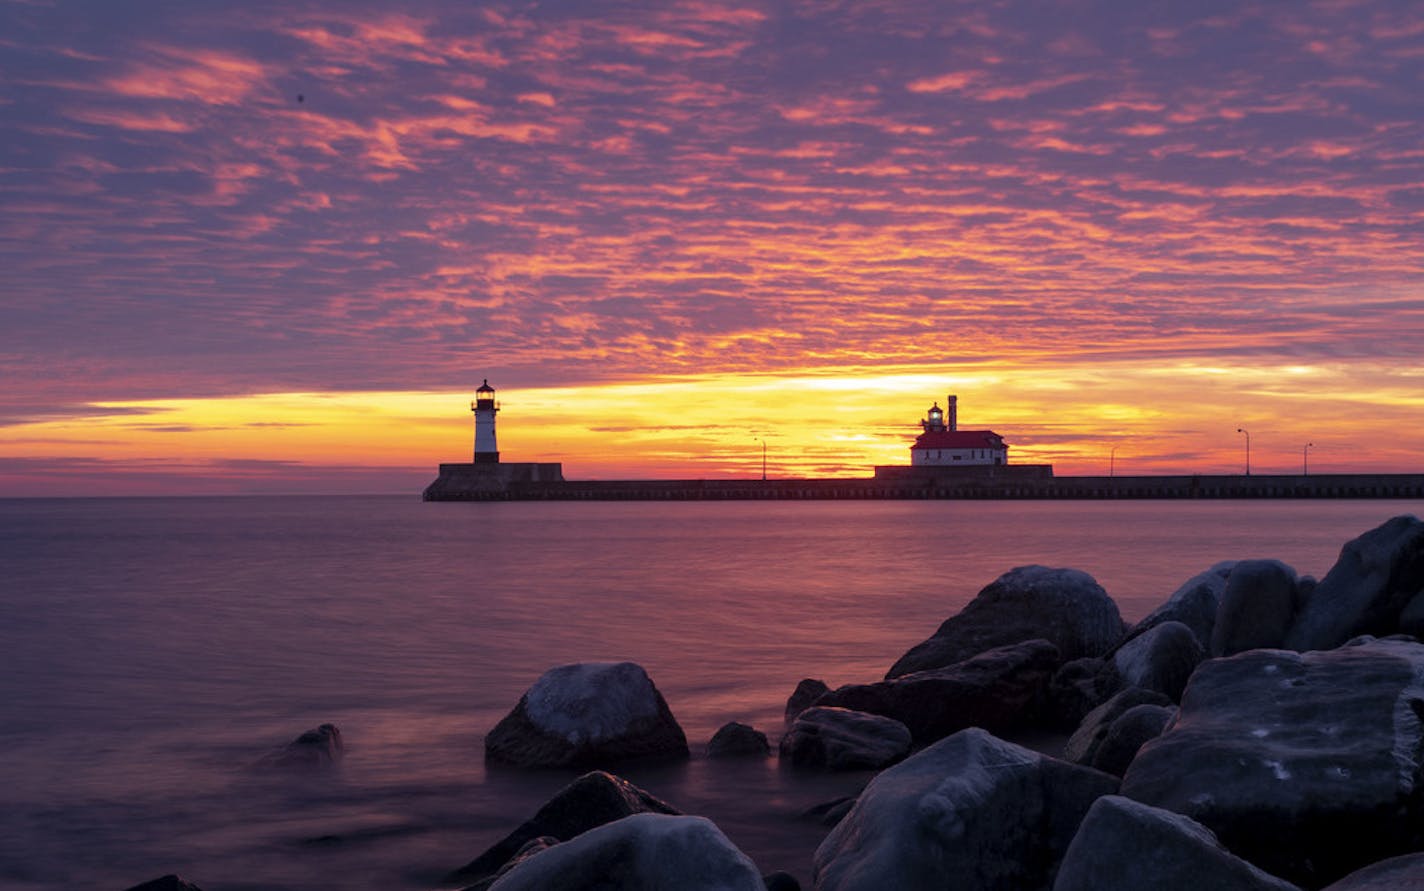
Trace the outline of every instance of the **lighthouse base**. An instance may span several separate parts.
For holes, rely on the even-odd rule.
[[[501,497],[499,493],[508,493],[528,484],[564,481],[561,463],[498,463],[497,459],[493,462],[479,461],[475,463],[442,463],[439,468],[439,476],[423,491],[423,501],[488,500]]]

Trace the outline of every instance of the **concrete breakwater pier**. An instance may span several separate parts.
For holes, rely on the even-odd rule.
[[[634,480],[565,480],[560,473],[502,473],[494,468],[516,468],[520,465],[441,464],[439,475],[422,493],[425,501],[792,500],[920,499],[1006,500],[1011,499],[1383,499],[1424,498],[1424,474],[1207,475],[1203,474],[1148,476],[1055,476],[1025,465],[982,469],[987,472],[914,473],[912,468],[868,478]]]

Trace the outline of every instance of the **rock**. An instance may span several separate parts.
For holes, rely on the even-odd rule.
[[[498,879],[529,858],[560,843],[560,840],[551,836],[540,836],[524,843],[511,858],[502,865],[495,874],[479,880],[461,890],[463,891],[487,891]]]
[[[665,888],[683,891],[766,891],[759,869],[710,821],[702,817],[638,814],[598,827],[527,858],[496,881],[490,891],[604,891],[608,889]]]
[[[847,708],[893,718],[908,727],[917,744],[926,744],[974,725],[993,732],[1006,732],[1038,724],[1049,682],[1059,665],[1058,648],[1046,640],[1035,640],[991,649],[953,666],[908,674],[873,684],[843,686],[820,697],[816,705]]]
[[[1351,873],[1328,887],[1323,891],[1424,891],[1424,853],[1413,853],[1378,862]]]
[[[1424,645],[1412,642],[1373,640],[1335,650],[1298,653],[1281,650],[1255,650],[1201,664],[1187,688],[1175,723],[1161,736],[1143,746],[1124,775],[1122,795],[1189,816],[1211,828],[1229,849],[1273,874],[1315,889],[1371,862],[1424,847],[1424,786],[1422,782],[1424,742]]]
[[[817,706],[802,712],[780,743],[780,756],[796,765],[838,770],[879,769],[902,759],[909,753],[912,741],[910,731],[900,722],[889,718],[848,709]]]
[[[960,613],[947,619],[932,637],[908,651],[887,673],[887,678],[954,665],[995,647],[1043,638],[1055,644],[1064,660],[1104,654],[1122,635],[1124,627],[1116,605],[1091,576],[1078,570],[1026,566],[1011,570],[984,588]]]
[[[344,757],[344,745],[340,731],[334,724],[326,723],[304,732],[282,749],[267,756],[258,765],[265,768],[305,770],[329,768],[334,766]]]
[[[643,668],[631,662],[614,663],[578,663],[554,668],[544,673],[488,735],[485,742],[487,759],[523,767],[597,767],[635,759],[688,757],[686,736]]]
[[[1063,757],[1070,762],[1087,766],[1091,766],[1099,748],[1108,735],[1115,720],[1134,707],[1145,704],[1163,706],[1168,706],[1173,703],[1164,694],[1136,687],[1130,687],[1121,691],[1102,705],[1090,712],[1065,744]]]
[[[1106,795],[1092,804],[1064,858],[1052,891],[1137,891],[1146,887],[1162,891],[1192,891],[1199,888],[1215,891],[1299,891],[1296,886],[1263,872],[1225,849],[1210,831],[1189,818],[1114,795]]]
[[[1126,685],[1152,690],[1162,693],[1174,701],[1178,700],[1190,676],[1206,654],[1193,632],[1186,624],[1178,621],[1166,621],[1154,626],[1122,645],[1113,655],[1112,661],[1118,675]],[[1218,621],[1217,630],[1222,627]]]
[[[1209,651],[1221,596],[1236,561],[1225,561],[1216,564],[1182,584],[1164,603],[1138,623],[1130,633],[1134,637],[1164,622],[1178,621],[1190,628],[1204,651]]]
[[[800,883],[790,874],[782,871],[778,871],[763,876],[763,881],[766,891],[801,891]]]
[[[530,841],[542,837],[566,841],[591,829],[631,815],[643,813],[680,814],[672,806],[625,780],[602,771],[594,771],[580,777],[554,795],[531,818],[468,864],[450,873],[445,880],[448,884],[492,877]]]
[[[1401,613],[1409,602],[1424,589],[1424,523],[1412,516],[1399,516],[1347,543],[1335,565],[1309,594],[1285,639],[1285,647],[1299,651],[1331,649],[1360,634],[1383,636],[1396,632]]]
[[[1080,725],[1089,712],[1109,699],[1123,688],[1124,682],[1111,661],[1096,657],[1083,657],[1064,664],[1049,682],[1044,718],[1052,729],[1070,732]]]
[[[1143,704],[1132,707],[1112,721],[1092,756],[1090,766],[1115,776],[1122,776],[1141,747],[1147,742],[1160,736],[1176,715],[1177,711],[1174,707],[1150,704]]]
[[[186,881],[176,874],[169,874],[129,888],[127,891],[202,891],[198,886]]]
[[[1253,649],[1282,647],[1295,615],[1297,604],[1297,580],[1295,570],[1277,560],[1245,560],[1238,563],[1230,574],[1219,605],[1217,618],[1211,639],[1210,652],[1215,658]]]
[[[812,820],[828,827],[832,827],[841,821],[855,804],[857,798],[853,796],[847,796],[810,807],[799,815],[803,818]]]
[[[789,698],[784,712],[785,723],[788,728],[800,714],[831,689],[824,681],[817,679],[802,679]]]
[[[1114,777],[1044,756],[996,738],[977,728],[946,738],[874,777],[846,818],[830,832],[813,857],[813,883],[817,891],[884,891],[888,889],[1047,889],[1082,818],[1096,798],[1116,791]]]
[[[1399,631],[1418,639],[1424,636],[1424,590],[1411,598],[1402,611],[1397,622]]]
[[[765,757],[770,755],[770,747],[766,734],[748,725],[737,722],[729,722],[717,730],[706,746],[706,753],[709,758],[738,757]]]

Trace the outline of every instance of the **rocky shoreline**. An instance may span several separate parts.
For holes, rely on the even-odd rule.
[[[773,734],[732,722],[707,742],[707,758],[777,758],[801,771],[877,770],[860,795],[812,809],[828,830],[810,865],[810,886],[821,891],[965,888],[1125,891],[1129,889],[1363,889],[1424,887],[1424,549],[1424,521],[1396,517],[1345,545],[1335,566],[1318,582],[1273,559],[1218,563],[1189,580],[1141,622],[1128,627],[1108,593],[1083,571],[1029,566],[1009,570],[875,680],[833,688],[806,678],[788,696],[785,724]],[[486,737],[486,760],[515,769],[588,769],[491,848],[449,872],[442,887],[473,889],[792,889],[804,886],[785,869],[804,864],[755,864],[712,823],[618,777],[619,768],[630,763],[690,757],[689,743],[666,701],[641,666],[627,662],[560,665],[543,674]],[[323,724],[262,761],[261,770],[321,771],[339,763],[343,747],[338,728]],[[1045,732],[1068,735],[1059,758],[1021,743]],[[130,891],[182,891],[196,887],[170,874]]]

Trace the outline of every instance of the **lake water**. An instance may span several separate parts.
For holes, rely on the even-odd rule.
[[[826,830],[796,816],[811,805],[858,791],[868,775],[811,776],[767,762],[708,762],[699,753],[717,726],[738,719],[777,735],[786,698],[802,677],[838,684],[873,680],[1002,572],[1028,563],[1082,568],[1104,585],[1129,621],[1142,617],[1187,578],[1221,560],[1272,556],[1318,578],[1332,565],[1343,542],[1397,514],[1424,514],[1424,502],[1342,501],[1182,502],[827,502],[423,504],[409,497],[0,500],[0,886],[8,888],[122,888],[173,871],[211,891],[228,889],[429,888],[524,820],[577,772],[485,769],[482,738],[544,669],[566,662],[627,659],[644,665],[686,731],[695,757],[686,765],[628,769],[622,774],[682,810],[711,817],[765,871],[788,870],[808,885],[810,854]],[[308,779],[266,775],[251,764],[308,728],[330,721],[342,728],[348,754],[340,771]]]

